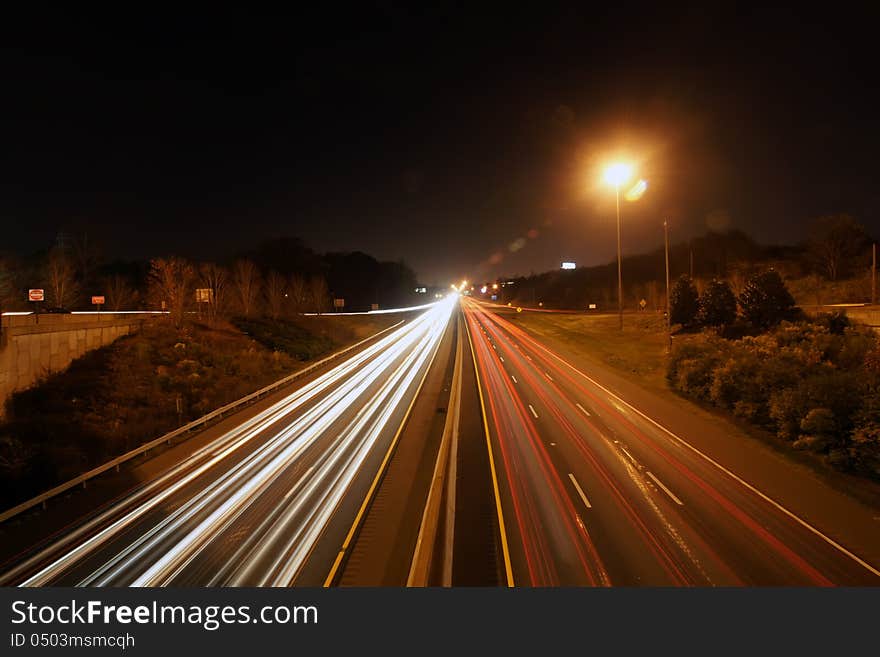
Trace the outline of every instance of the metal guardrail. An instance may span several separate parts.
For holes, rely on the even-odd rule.
[[[145,454],[150,450],[163,444],[170,444],[171,440],[201,426],[203,428],[212,420],[222,418],[225,413],[233,412],[255,400],[286,385],[387,332],[402,325],[405,319],[395,324],[285,377],[248,395],[215,410],[153,440],[143,444],[128,452],[20,504],[0,513],[0,524],[40,504],[45,508],[46,501],[81,484],[84,488],[89,480],[111,469],[118,469],[121,464]]]

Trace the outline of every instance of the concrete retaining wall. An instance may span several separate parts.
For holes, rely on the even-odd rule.
[[[63,370],[75,359],[89,351],[111,343],[121,336],[137,331],[152,316],[148,314],[127,314],[101,313],[97,314],[75,314],[3,316],[0,320],[0,418],[5,414],[5,402],[12,393],[30,387],[47,374]]]

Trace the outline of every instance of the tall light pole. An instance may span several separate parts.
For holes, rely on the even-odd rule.
[[[606,168],[604,175],[605,181],[615,187],[616,208],[617,234],[617,256],[619,329],[622,330],[623,326],[623,300],[622,277],[621,250],[620,194],[619,193],[621,184],[625,183],[630,177],[633,169],[628,164],[620,163],[615,163]]]
[[[663,224],[664,228],[665,256],[666,290],[666,320],[668,340],[668,349],[671,353],[672,344],[671,323],[670,292],[669,252],[668,224],[668,220],[664,220]]]

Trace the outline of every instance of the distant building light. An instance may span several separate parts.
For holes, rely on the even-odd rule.
[[[425,294],[427,291],[426,287],[416,287],[415,290],[416,293]]]
[[[589,309],[594,310],[597,308],[597,304],[593,303],[590,303],[588,307]]]
[[[566,270],[572,270],[576,269],[576,263],[574,262],[562,262],[561,265],[561,269]]]
[[[507,285],[514,285],[514,281],[509,281],[508,280]]]

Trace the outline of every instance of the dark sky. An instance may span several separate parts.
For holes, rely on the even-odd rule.
[[[329,2],[326,13],[257,14],[244,11],[190,15],[138,13],[87,15],[46,10],[36,17],[5,16],[1,30],[0,211],[4,250],[26,253],[49,245],[58,231],[87,232],[110,256],[141,257],[173,252],[200,258],[220,257],[274,236],[300,236],[316,250],[363,250],[383,259],[405,259],[427,284],[551,269],[565,258],[588,264],[611,260],[615,251],[613,193],[598,182],[601,163],[622,153],[637,163],[650,188],[641,201],[622,205],[624,251],[639,253],[662,243],[662,218],[671,218],[673,240],[727,226],[743,229],[765,243],[802,240],[807,220],[822,213],[849,212],[880,235],[877,16],[836,3],[813,15],[787,10],[658,6],[599,12],[584,2],[569,10],[503,8],[477,15],[464,5],[439,10],[378,4],[353,11]]]

